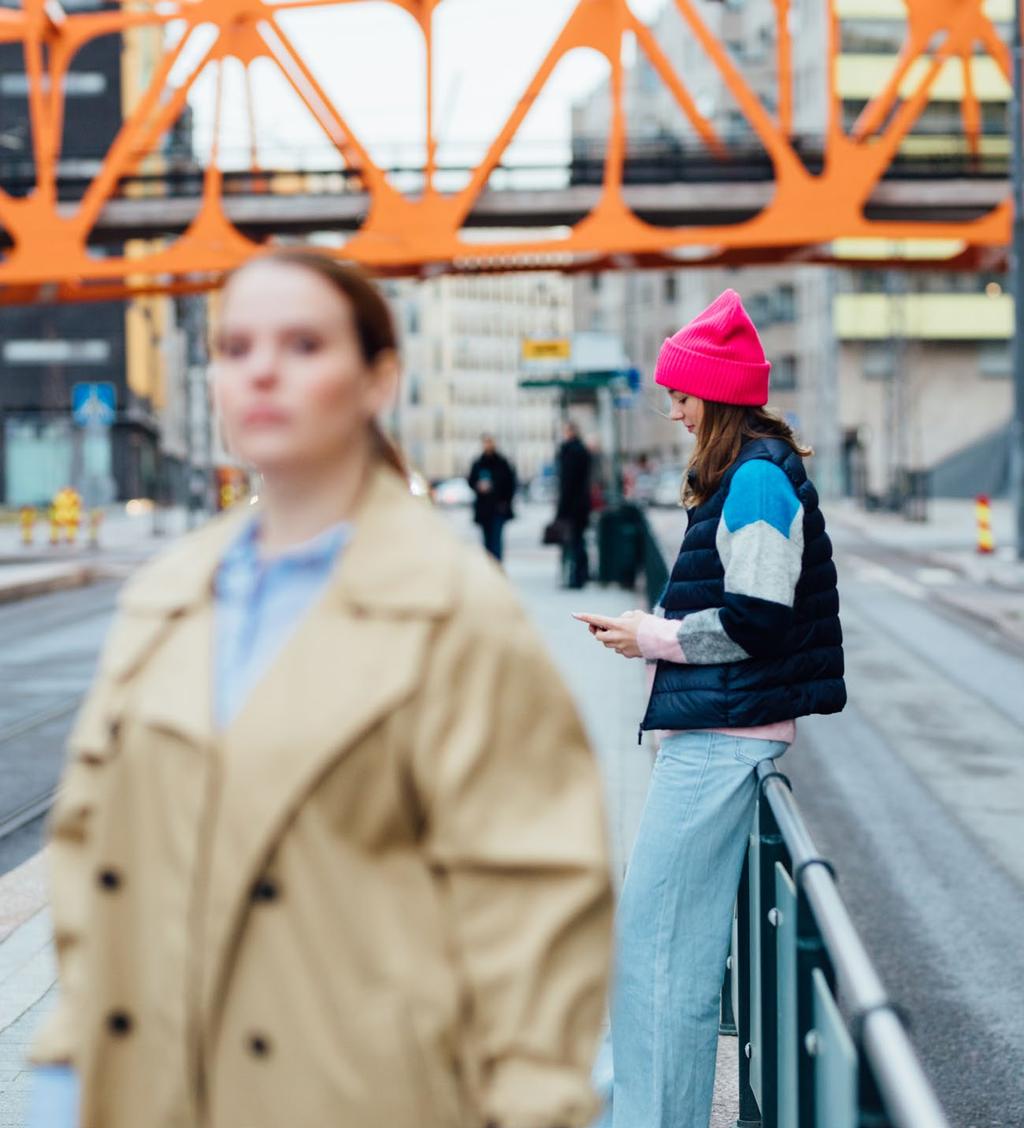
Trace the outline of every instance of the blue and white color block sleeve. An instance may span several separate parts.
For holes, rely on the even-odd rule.
[[[742,465],[734,475],[719,524],[715,543],[725,571],[723,607],[706,609],[674,622],[647,616],[637,639],[645,658],[697,664],[719,664],[772,655],[792,623],[795,590],[801,574],[803,547],[803,511],[790,480],[779,467],[765,460],[753,460]]]

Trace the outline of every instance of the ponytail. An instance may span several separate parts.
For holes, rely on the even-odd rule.
[[[398,445],[393,438],[386,433],[378,421],[374,420],[370,425],[371,437],[378,460],[396,473],[404,480],[408,479],[408,469],[406,461]]]

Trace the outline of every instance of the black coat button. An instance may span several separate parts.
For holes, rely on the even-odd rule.
[[[266,1057],[270,1054],[271,1048],[269,1040],[264,1034],[251,1034],[248,1040],[248,1049],[254,1056],[262,1058]]]
[[[259,902],[268,902],[276,900],[280,895],[280,889],[277,883],[267,877],[257,882],[253,888],[252,895],[253,900]]]
[[[108,1030],[114,1035],[120,1037],[126,1036],[131,1032],[133,1025],[133,1020],[131,1016],[128,1012],[121,1010],[115,1010],[108,1015],[107,1022]]]
[[[102,888],[108,891],[116,891],[122,886],[122,878],[118,871],[112,868],[106,868],[99,873],[98,880]]]

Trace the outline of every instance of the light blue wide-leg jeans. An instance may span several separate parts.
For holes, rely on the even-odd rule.
[[[757,763],[784,754],[787,744],[704,732],[685,732],[664,737],[654,766],[646,802],[618,906],[616,967],[611,1004],[611,1029],[594,1070],[595,1086],[607,1098],[600,1128],[708,1128],[715,1071],[721,988],[730,945],[733,909],[755,809]]]

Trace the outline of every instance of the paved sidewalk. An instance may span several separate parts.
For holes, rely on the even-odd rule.
[[[19,1128],[23,1125],[29,1089],[30,1074],[26,1059],[33,1034],[46,1011],[54,1002],[55,969],[50,938],[50,924],[46,908],[45,855],[40,853],[20,867],[0,877],[0,1128]]]
[[[1016,559],[1013,515],[1009,501],[995,500],[991,506],[991,521],[996,551],[989,556],[977,553],[977,527],[974,501],[965,499],[933,499],[928,502],[927,519],[921,522],[910,521],[897,514],[867,511],[849,498],[826,503],[830,520],[857,531],[869,539],[888,548],[927,559],[939,566],[950,568],[974,582],[1024,591],[1024,563]]]
[[[605,783],[615,873],[622,876],[642,811],[653,754],[650,741],[638,747],[638,722],[644,703],[646,680],[643,663],[626,661],[593,641],[586,627],[571,618],[572,611],[587,610],[610,616],[641,605],[638,597],[629,591],[592,585],[581,592],[566,591],[557,586],[558,550],[538,546],[543,520],[549,513],[524,505],[520,519],[507,527],[507,571],[531,617],[536,623],[577,702],[599,760]],[[738,1115],[737,1038],[720,1038],[714,1109],[710,1128],[734,1128]],[[478,539],[478,533],[463,513],[452,517],[468,538]]]

